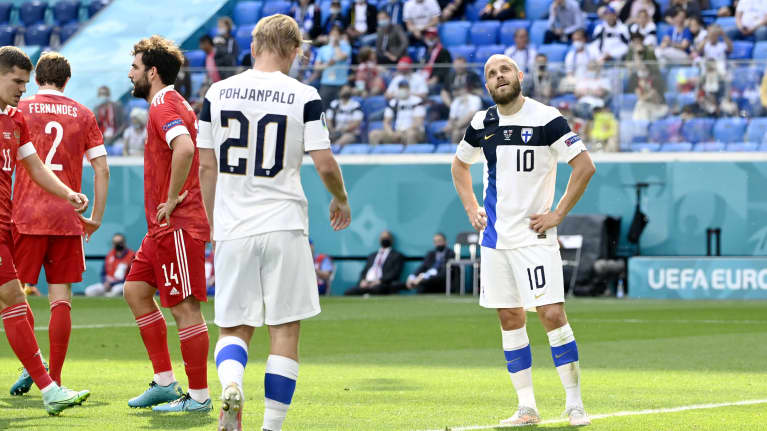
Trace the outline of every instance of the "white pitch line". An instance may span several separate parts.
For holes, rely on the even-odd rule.
[[[687,411],[720,408],[725,407],[750,405],[767,404],[767,399],[757,399],[755,400],[750,400],[722,403],[699,404],[669,408],[638,410],[640,411],[622,411],[604,414],[590,415],[591,420],[617,417],[673,413]],[[505,426],[498,424],[492,425],[485,425],[441,428],[427,431],[462,431],[481,430],[502,428],[513,428],[510,426]],[[541,421],[539,425],[566,423],[569,419],[564,418]]]

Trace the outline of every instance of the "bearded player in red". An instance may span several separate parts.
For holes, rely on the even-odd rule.
[[[12,204],[11,200],[13,175],[16,164],[20,161],[30,178],[45,191],[65,200],[75,210],[82,212],[87,208],[88,200],[84,195],[73,191],[58,179],[40,160],[31,141],[29,130],[21,112],[15,108],[26,88],[32,67],[29,57],[16,47],[6,46],[0,48],[0,161],[2,165],[0,169],[0,311],[6,336],[14,352],[28,372],[31,378],[41,391],[45,408],[49,414],[56,415],[65,409],[82,403],[91,394],[87,391],[79,392],[60,387],[50,376],[45,369],[34,333],[31,313],[16,272],[14,263],[11,227]],[[44,199],[58,199],[46,195]]]
[[[124,296],[134,315],[154,370],[154,378],[145,392],[129,401],[129,406],[134,408],[155,406],[152,410],[166,412],[194,411],[207,412],[212,409],[207,384],[207,361],[209,346],[207,327],[200,309],[200,301],[206,301],[205,258],[205,242],[210,239],[210,230],[202,200],[199,179],[199,158],[196,146],[196,117],[191,106],[172,88],[184,59],[178,47],[159,35],[137,42],[133,49],[134,58],[129,75],[134,86],[133,95],[150,103],[144,159],[144,181],[145,207],[148,230],[129,272],[124,287]],[[167,343],[167,328],[163,315],[153,298],[158,289],[163,307],[170,308],[179,329],[180,346],[189,383],[189,393],[183,394],[173,374]]]
[[[86,219],[72,211],[68,203],[61,200],[48,199],[45,192],[35,184],[25,170],[20,170],[17,174],[13,206],[13,219],[14,255],[19,277],[22,283],[37,284],[41,268],[44,266],[49,289],[50,312],[49,331],[50,376],[61,386],[61,372],[68,347],[71,328],[71,284],[82,281],[82,273],[85,269],[82,236],[88,238],[99,228],[104,212],[108,187],[109,172],[103,139],[94,115],[89,109],[64,95],[63,91],[72,73],[68,60],[59,53],[44,53],[37,62],[35,77],[40,89],[34,97],[22,100],[18,107],[28,125],[36,152],[44,157],[46,167],[59,177],[67,186],[76,191],[81,190],[83,158],[87,157],[94,170],[94,208],[90,219]],[[29,391],[33,382],[25,368],[10,391],[12,395],[21,395]]]

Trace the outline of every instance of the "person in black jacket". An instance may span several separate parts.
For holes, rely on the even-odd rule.
[[[235,68],[238,64],[239,47],[232,33],[233,27],[233,21],[228,17],[220,17],[217,24],[218,34],[213,38],[213,42],[215,49],[214,59],[219,72],[221,79],[225,79],[236,74]]]
[[[441,233],[434,234],[433,242],[435,248],[427,253],[422,264],[408,277],[405,287],[410,290],[416,290],[418,294],[429,293],[438,293],[445,292],[446,280],[446,262],[455,258],[455,252],[447,247],[447,243],[445,235]]]
[[[347,19],[347,35],[352,43],[359,41],[360,44],[366,46],[374,46],[376,42],[377,32],[377,10],[375,6],[364,0],[357,0],[351,5]]]
[[[383,231],[380,236],[380,247],[378,251],[373,253],[368,256],[366,264],[361,273],[358,285],[347,290],[344,295],[360,295],[369,294],[380,295],[394,293],[398,290],[398,284],[404,263],[404,256],[393,249],[393,237],[390,231]]]

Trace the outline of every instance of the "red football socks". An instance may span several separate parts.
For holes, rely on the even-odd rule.
[[[54,301],[51,305],[51,313],[49,325],[49,338],[50,346],[49,356],[50,377],[61,387],[61,372],[66,355],[71,331],[71,305],[70,301],[60,300]]]
[[[160,309],[156,311],[137,317],[136,321],[139,327],[141,335],[154,369],[154,373],[158,374],[163,372],[172,371],[172,369],[167,342],[167,329],[164,317]]]
[[[7,338],[14,352],[28,372],[38,388],[43,389],[50,385],[53,381],[45,369],[33,331],[29,324],[29,319],[28,304],[25,302],[8,307],[0,312]]]
[[[186,373],[188,377],[189,389],[194,390],[207,388],[207,362],[209,347],[209,338],[206,324],[202,323],[179,330],[179,336],[182,356],[184,361]]]

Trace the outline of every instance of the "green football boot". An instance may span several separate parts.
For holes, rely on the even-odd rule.
[[[166,413],[173,412],[197,412],[206,413],[212,411],[212,404],[210,398],[203,403],[200,403],[191,398],[189,394],[184,394],[183,396],[173,401],[152,408],[153,411]]]
[[[49,415],[55,416],[60,414],[64,410],[82,404],[90,395],[90,391],[76,391],[61,387],[56,387],[56,388],[44,394],[43,397],[44,406]]]
[[[176,381],[167,386],[161,386],[153,381],[149,384],[149,388],[142,394],[128,401],[129,408],[145,408],[175,400],[184,395],[182,390]]]

